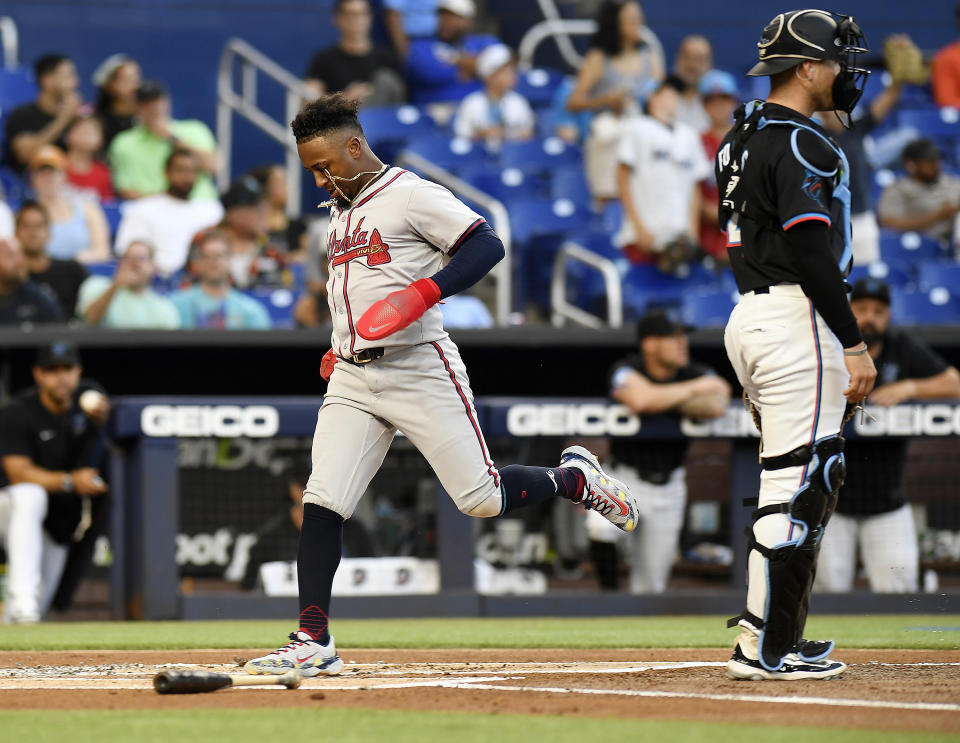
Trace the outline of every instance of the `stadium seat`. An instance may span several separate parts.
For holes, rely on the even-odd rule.
[[[112,278],[116,269],[116,261],[106,261],[102,262],[85,264],[87,269],[91,275],[99,276],[108,278]]]
[[[524,142],[505,142],[499,154],[499,161],[503,167],[515,167],[525,170],[539,170],[550,172],[558,168],[581,162],[580,148],[567,144],[557,137],[549,137],[544,140],[532,140]]]
[[[406,149],[420,155],[437,166],[447,170],[456,171],[466,168],[476,168],[489,162],[490,158],[484,147],[480,144],[461,138],[455,138],[443,133],[426,136],[421,136],[408,141]]]
[[[588,227],[591,216],[585,205],[580,204],[570,199],[547,199],[535,198],[517,199],[509,205],[512,239],[515,244],[520,245],[527,242],[535,236],[550,235],[564,235],[574,232],[581,232]]]
[[[364,108],[360,111],[359,118],[365,134],[374,149],[387,142],[405,142],[412,138],[437,133],[439,128],[432,118],[415,106],[405,105],[394,107],[378,107]]]
[[[851,285],[861,279],[868,277],[885,280],[891,287],[904,288],[910,286],[914,283],[914,279],[910,272],[899,266],[892,266],[880,261],[863,266],[853,266],[847,280]]]
[[[117,232],[122,216],[122,212],[121,203],[108,203],[106,204],[101,204],[110,231],[111,239],[111,243]]]
[[[587,183],[584,169],[580,164],[566,167],[558,168],[550,174],[550,196],[554,198],[568,198],[580,204],[587,205],[591,204],[591,197]]]
[[[922,261],[941,258],[944,252],[937,240],[917,232],[906,232],[902,233],[891,230],[881,230],[880,241],[880,250],[882,261],[892,267],[896,267],[911,273],[915,272],[918,266]]]
[[[22,67],[13,69],[0,68],[0,117],[6,117],[10,110],[33,100],[36,96],[37,91],[32,72],[27,68]]]
[[[956,324],[960,323],[960,294],[951,292],[944,288],[939,287],[927,292],[919,291],[915,292],[895,290],[891,291],[891,316],[894,324],[903,325]]]
[[[735,291],[731,292],[727,289],[721,288],[695,291],[683,295],[682,314],[684,322],[695,327],[724,327],[740,295]]]
[[[25,200],[27,192],[27,185],[24,178],[22,178],[9,168],[5,167],[0,167],[0,196],[10,205],[12,209],[16,208]]]
[[[556,91],[563,82],[565,76],[561,71],[538,68],[534,68],[518,74],[516,91],[526,99],[532,107],[537,108],[549,107],[552,103]]]
[[[457,174],[464,180],[480,190],[505,203],[509,209],[513,201],[517,199],[547,195],[544,179],[536,173],[525,173],[517,168],[506,168],[502,170],[485,165],[459,168]]]
[[[276,289],[265,288],[249,290],[244,293],[263,304],[268,311],[274,328],[290,328],[294,326],[293,313],[296,297],[292,291],[282,288]]]
[[[926,136],[936,139],[948,138],[952,139],[960,136],[960,112],[953,108],[948,107],[942,108],[932,106],[928,108],[910,108],[901,110],[896,114],[898,125],[903,126],[911,126],[922,132]]]
[[[925,261],[919,265],[918,278],[918,288],[922,291],[930,291],[940,286],[950,291],[953,296],[960,297],[960,263],[941,261]]]
[[[704,289],[715,283],[714,275],[701,265],[695,264],[690,267],[690,272],[685,278],[679,278],[662,273],[653,265],[646,264],[631,267],[623,278],[623,296],[625,317],[637,317],[649,308],[657,306],[669,306],[680,307],[685,295],[700,289]]]

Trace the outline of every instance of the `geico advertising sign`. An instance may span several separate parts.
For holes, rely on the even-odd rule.
[[[620,436],[633,436],[641,429],[640,418],[623,405],[589,404],[517,404],[509,407],[507,413],[507,430],[513,436],[555,436],[572,435],[595,436],[605,435]]]
[[[147,437],[218,437],[223,438],[240,437],[263,438],[275,436],[279,429],[279,413],[274,407],[262,405],[241,406],[235,405],[203,406],[197,405],[147,405],[141,413],[141,430]]]
[[[862,420],[859,413],[854,416],[853,422],[857,434],[863,437],[880,436],[949,436],[960,435],[960,406],[943,403],[935,403],[923,405],[897,405],[889,407],[868,406],[866,415]]]

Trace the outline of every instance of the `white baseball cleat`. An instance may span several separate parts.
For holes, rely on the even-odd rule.
[[[567,448],[562,452],[559,467],[576,469],[584,475],[585,483],[581,502],[586,509],[595,510],[620,529],[627,532],[633,531],[639,522],[635,501],[627,485],[604,472],[595,456],[583,447],[573,446]]]
[[[794,653],[787,654],[780,668],[774,671],[766,670],[758,660],[748,658],[741,648],[738,641],[731,660],[727,663],[727,673],[730,678],[736,680],[812,680],[838,678],[846,669],[846,664],[835,660],[805,661]]]
[[[340,673],[344,665],[336,650],[332,635],[327,646],[314,641],[304,632],[290,633],[288,644],[265,656],[253,659],[246,663],[244,667],[248,674],[279,675],[296,669],[303,677],[314,677],[320,675],[335,675]]]

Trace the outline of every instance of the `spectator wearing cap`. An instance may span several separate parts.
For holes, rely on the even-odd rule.
[[[708,39],[701,35],[690,35],[683,38],[678,47],[674,62],[673,74],[686,82],[686,90],[678,105],[676,118],[702,134],[710,128],[711,122],[704,107],[700,91],[700,84],[703,77],[713,67],[713,49]]]
[[[137,93],[142,81],[140,67],[137,61],[125,54],[114,54],[102,62],[93,73],[93,82],[99,92],[94,114],[101,121],[103,132],[103,147],[105,152],[118,134],[135,126],[138,108]]]
[[[703,150],[708,162],[713,163],[723,138],[732,126],[732,117],[740,98],[735,78],[729,73],[718,70],[709,70],[700,80],[699,89],[703,107],[709,119],[709,128],[700,135]],[[704,252],[722,262],[727,262],[726,236],[720,229],[718,215],[719,195],[713,168],[700,183],[701,206],[699,236],[700,245]]]
[[[868,437],[848,440],[845,447],[847,474],[835,511],[821,543],[815,589],[830,592],[852,591],[856,571],[858,546],[871,591],[890,593],[915,593],[918,589],[919,557],[916,529],[904,485],[908,439]],[[877,385],[868,399],[869,403],[886,407],[912,400],[933,399],[960,400],[960,372],[944,360],[917,336],[890,327],[890,288],[885,282],[871,277],[856,282],[851,293],[851,307],[877,369]]]
[[[223,209],[219,200],[190,198],[198,177],[198,169],[195,155],[187,149],[176,149],[168,156],[165,169],[166,192],[145,197],[125,203],[115,239],[115,251],[119,256],[133,240],[144,240],[155,247],[155,261],[158,273],[164,277],[170,277],[185,267],[191,243],[196,233],[215,225],[222,219]]]
[[[64,319],[55,299],[51,295],[29,279],[28,270],[20,244],[15,238],[0,238],[0,326],[28,326],[42,324],[61,323]]]
[[[670,76],[648,96],[645,106],[646,113],[632,118],[625,122],[619,146],[617,175],[620,198],[624,213],[621,227],[614,239],[632,263],[650,262],[666,255],[668,244],[684,241],[695,245],[698,236],[701,210],[699,183],[709,175],[710,168],[697,132],[687,125],[675,120],[677,106],[686,85],[678,78]]]
[[[411,41],[433,36],[437,29],[437,0],[383,0],[384,20],[390,39],[399,58],[406,59]]]
[[[821,123],[844,152],[847,158],[850,175],[852,249],[854,265],[866,265],[880,260],[879,242],[880,238],[879,227],[872,199],[872,189],[873,173],[865,152],[864,138],[879,126],[899,103],[903,84],[893,77],[891,83],[867,105],[860,105],[857,110],[859,116],[851,121],[848,129],[835,112],[824,112],[818,115]],[[886,44],[910,44],[909,37],[894,36],[887,39]]]
[[[373,14],[368,0],[336,0],[333,11],[333,20],[339,35],[337,44],[317,52],[310,62],[304,82],[316,95],[343,91],[348,97],[359,100],[366,105],[390,105],[405,101],[405,87],[395,55],[389,48],[376,45],[371,36]]]
[[[922,138],[909,143],[904,148],[902,158],[907,177],[898,179],[883,191],[878,208],[878,214],[881,227],[902,231],[918,231],[947,242],[952,234],[955,219],[960,211],[960,177],[942,173],[940,153],[935,143],[931,139]]]
[[[77,309],[77,315],[90,325],[107,328],[146,329],[177,329],[180,324],[179,313],[170,300],[154,291],[151,286],[155,273],[154,248],[143,240],[136,240],[128,245],[118,261],[113,279],[95,275],[88,277],[80,287]]]
[[[268,313],[262,304],[234,289],[231,284],[230,268],[231,248],[229,239],[223,231],[211,230],[198,237],[192,249],[192,273],[198,278],[194,286],[174,293],[170,298],[180,314],[182,328],[205,328],[264,330],[271,328],[271,321]]]
[[[268,237],[266,191],[253,176],[244,176],[233,183],[221,198],[225,214],[218,228],[225,233],[231,243],[230,274],[235,286],[242,289],[285,286],[291,284],[291,278],[286,266],[288,259],[277,246],[271,243]]]
[[[417,40],[411,43],[406,61],[406,69],[411,101],[415,103],[449,103],[458,102],[482,87],[476,69],[477,57],[485,48],[499,42],[494,36],[471,33],[476,10],[473,0],[438,0],[437,5],[437,30],[434,37]]]
[[[33,623],[42,620],[53,602],[58,609],[68,608],[70,596],[54,601],[68,559],[89,562],[92,546],[102,525],[107,487],[99,472],[106,444],[101,429],[110,411],[109,399],[95,382],[83,379],[79,355],[74,346],[61,340],[39,349],[32,371],[35,386],[14,397],[0,412],[4,424],[0,430],[0,538],[4,542],[8,563],[3,619],[4,623]]]
[[[98,155],[103,149],[103,132],[101,120],[93,116],[82,116],[74,120],[66,135],[67,180],[74,189],[81,193],[101,202],[113,202],[115,198],[110,170],[105,164],[98,159]]]
[[[34,154],[46,145],[55,144],[64,148],[64,134],[75,117],[80,113],[82,102],[78,89],[78,78],[74,61],[61,54],[48,54],[38,59],[34,65],[34,73],[39,91],[35,101],[12,110],[6,118],[3,163],[19,174],[23,174]]]
[[[50,216],[42,205],[34,201],[27,201],[21,207],[16,216],[16,237],[22,249],[30,281],[46,291],[57,300],[63,317],[68,320],[73,319],[80,287],[89,275],[88,270],[78,261],[70,259],[65,260],[52,258],[47,254],[47,243],[50,237]]]
[[[171,103],[167,91],[156,81],[143,82],[137,92],[139,124],[115,137],[109,148],[109,162],[113,172],[115,189],[121,198],[130,199],[166,192],[165,165],[173,149],[186,149],[193,154],[201,173],[191,194],[191,198],[215,199],[218,195],[210,175],[217,170],[218,156],[214,136],[206,124],[197,120],[176,120],[171,118]]]
[[[61,150],[53,145],[45,145],[34,153],[29,162],[30,181],[38,201],[48,212],[51,222],[51,233],[46,252],[52,257],[63,259],[74,259],[84,263],[94,263],[110,259],[109,240],[109,229],[104,212],[97,202],[81,195],[68,184],[66,175],[67,159]]]
[[[685,462],[688,446],[686,439],[641,442],[629,439],[611,440],[611,474],[629,485],[641,509],[640,525],[630,535],[608,527],[606,519],[587,516],[587,531],[591,541],[591,554],[602,589],[619,588],[619,564],[617,544],[623,549],[630,572],[629,590],[633,593],[660,593],[665,590],[678,547],[686,500]],[[667,415],[677,418],[711,419],[721,417],[727,410],[731,392],[729,384],[708,367],[690,360],[688,337],[689,328],[665,310],[658,309],[646,312],[637,325],[637,353],[616,362],[609,371],[608,392],[612,399],[640,415]]]
[[[504,44],[495,44],[484,49],[477,58],[477,74],[484,82],[484,90],[472,93],[463,100],[456,113],[453,127],[456,136],[471,140],[485,140],[489,146],[495,148],[505,140],[514,141],[531,139],[534,135],[535,115],[527,100],[515,90],[517,80],[516,67],[511,49]]]
[[[569,112],[574,114],[591,113],[592,117],[584,144],[584,160],[586,178],[596,207],[618,198],[617,169],[617,149],[624,117],[638,113],[640,103],[650,84],[664,78],[665,64],[661,47],[651,43],[640,4],[632,1],[605,0],[597,13],[597,28],[566,104]]]

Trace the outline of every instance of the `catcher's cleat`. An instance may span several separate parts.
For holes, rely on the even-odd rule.
[[[247,673],[257,675],[280,675],[296,669],[305,677],[314,677],[320,675],[337,675],[343,668],[343,662],[337,653],[332,635],[326,646],[314,641],[304,632],[290,633],[288,644],[265,656],[251,660],[245,664],[244,669]]]
[[[638,522],[637,509],[634,498],[625,484],[604,472],[595,456],[581,446],[571,446],[562,452],[559,466],[563,468],[573,468],[582,473],[586,480],[580,502],[587,509],[595,510],[623,531],[629,532],[634,530]]]
[[[846,668],[845,663],[830,660],[810,661],[803,660],[793,652],[786,656],[780,668],[775,671],[766,670],[758,660],[748,658],[737,642],[732,658],[727,665],[727,673],[730,678],[736,680],[784,680],[789,681],[827,679],[836,678],[842,675]]]

